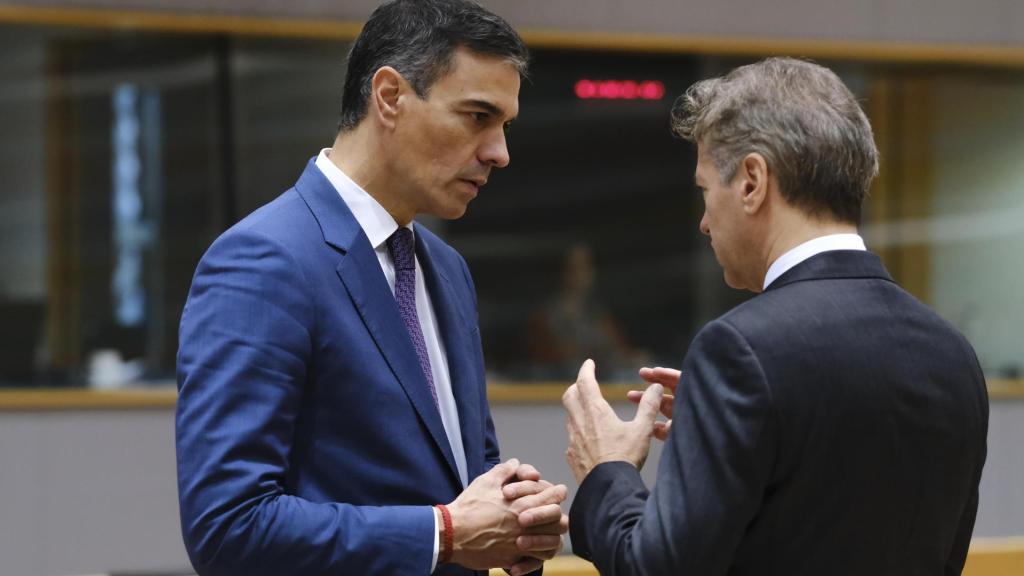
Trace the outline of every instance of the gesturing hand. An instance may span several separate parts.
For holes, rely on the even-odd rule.
[[[640,469],[649,451],[651,438],[664,389],[660,383],[651,384],[641,396],[636,416],[630,423],[620,420],[603,396],[594,373],[595,363],[588,359],[583,363],[576,382],[564,393],[562,401],[567,413],[566,429],[570,438],[566,456],[577,482],[581,482],[594,467],[601,463],[611,461],[627,461]]]
[[[644,367],[639,370],[640,377],[651,384],[658,383],[673,393],[671,394],[663,394],[659,411],[669,420],[665,422],[656,421],[654,424],[653,435],[661,441],[666,441],[672,424],[674,395],[681,377],[681,371],[673,369],[658,367],[654,368]],[[634,403],[639,403],[644,391],[635,390],[627,392],[627,398]]]

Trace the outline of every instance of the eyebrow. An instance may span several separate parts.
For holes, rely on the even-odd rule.
[[[484,100],[474,99],[470,99],[463,102],[467,105],[480,108],[495,116],[504,117],[505,113],[501,108],[490,102]],[[516,119],[514,116],[506,121],[510,122]]]

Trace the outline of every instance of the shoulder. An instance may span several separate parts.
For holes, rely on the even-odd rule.
[[[731,333],[734,337],[746,340],[757,340],[764,337],[769,337],[772,331],[777,330],[780,319],[787,318],[795,318],[799,316],[799,301],[801,296],[794,294],[787,294],[781,290],[758,294],[726,312],[708,324],[704,329],[714,333]]]
[[[318,225],[308,207],[293,187],[275,199],[257,209],[223,232],[212,244],[203,258],[205,260],[216,254],[247,252],[261,246],[265,249],[279,250],[294,258],[307,252],[310,245],[318,242],[321,238]]]
[[[253,212],[221,234],[210,246],[199,261],[193,281],[193,287],[210,283],[222,283],[246,278],[252,289],[282,281],[300,287],[306,286],[311,254],[310,247],[320,244],[317,226],[304,202],[294,189],[290,189],[274,200]]]
[[[285,242],[290,239],[312,233],[318,233],[319,229],[307,205],[295,188],[291,188],[273,200],[257,209],[229,228],[221,236],[246,235],[260,236]]]

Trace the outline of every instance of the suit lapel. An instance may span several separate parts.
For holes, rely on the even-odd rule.
[[[321,228],[326,242],[342,252],[341,261],[337,264],[336,272],[378,349],[388,364],[448,465],[456,484],[461,485],[452,451],[439,414],[393,295],[381,268],[376,254],[355,218],[337,193],[312,162],[296,185],[296,189],[313,212]]]
[[[416,224],[417,258],[421,265],[428,290],[445,348],[453,394],[456,402],[468,473],[470,481],[477,475],[483,472],[483,442],[484,434],[480,404],[480,387],[475,377],[473,345],[470,341],[469,325],[463,307],[472,300],[467,297],[459,297],[432,247],[430,239],[421,226]]]

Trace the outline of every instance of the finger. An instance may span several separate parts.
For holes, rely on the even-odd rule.
[[[588,359],[583,362],[580,368],[575,386],[576,386],[581,400],[585,402],[601,396],[599,385],[596,379],[595,371],[596,367],[595,363],[592,359]]]
[[[565,498],[567,494],[567,488],[562,484],[545,489],[537,494],[523,496],[513,502],[513,507],[516,511],[521,512],[533,508],[550,504],[560,504]]]
[[[540,480],[541,476],[540,472],[532,465],[527,463],[521,463],[516,472],[516,477],[520,480],[533,480],[535,481]]]
[[[522,533],[525,534],[546,534],[550,535],[557,534],[564,534],[568,532],[569,524],[569,518],[566,514],[562,513],[556,522],[550,522],[546,524],[541,524],[532,526],[524,527]]]
[[[661,402],[660,411],[662,415],[669,419],[673,418],[674,402],[674,394],[663,393]]]
[[[563,394],[562,401],[563,406],[570,414],[579,409],[580,401],[579,396],[578,387],[575,383],[570,385]]]
[[[515,500],[521,497],[540,493],[547,488],[551,487],[551,483],[544,483],[537,481],[528,480],[524,481],[514,482],[505,485],[502,489],[503,495],[507,500]]]
[[[562,547],[562,538],[559,536],[557,541],[555,541],[553,546],[534,550],[524,553],[525,556],[531,557],[543,560],[548,560],[558,554]]]
[[[567,430],[572,434],[573,429],[579,429],[583,427],[587,420],[588,409],[585,406],[585,402],[580,393],[578,383],[573,383],[566,391],[563,395],[562,403],[566,411]]]
[[[657,383],[661,384],[671,391],[675,391],[681,376],[681,371],[673,369],[660,367],[653,368],[645,367],[639,370],[640,377],[649,383]]]
[[[660,409],[660,413],[669,418],[673,417],[674,394],[663,393]],[[632,390],[627,392],[627,400],[638,404],[643,395],[644,391],[638,390]]]
[[[663,393],[664,389],[662,385],[656,383],[651,385],[646,389],[641,397],[634,422],[641,422],[652,426],[658,415],[661,406]]]
[[[675,369],[660,367],[655,368],[641,368],[640,373],[642,378],[650,383],[659,383],[674,392],[681,378],[681,372]]]
[[[513,458],[505,462],[500,463],[491,468],[485,475],[490,479],[498,482],[499,486],[507,483],[510,479],[514,477],[516,469],[518,468],[520,463],[517,459]]]
[[[509,568],[509,574],[512,576],[522,576],[534,572],[543,566],[543,560],[531,557],[526,557],[521,559],[515,564]]]
[[[560,506],[554,503],[530,508],[520,513],[518,517],[520,526],[524,528],[535,528],[530,533],[550,533],[560,530],[560,524],[562,513]],[[546,528],[542,528],[543,525],[551,525]]]
[[[519,550],[523,552],[544,552],[557,551],[560,547],[562,540],[561,535],[555,534],[531,534],[518,536],[516,540],[516,545]]]
[[[653,433],[654,437],[663,442],[667,441],[671,427],[671,419],[667,422],[655,422],[654,427]]]

